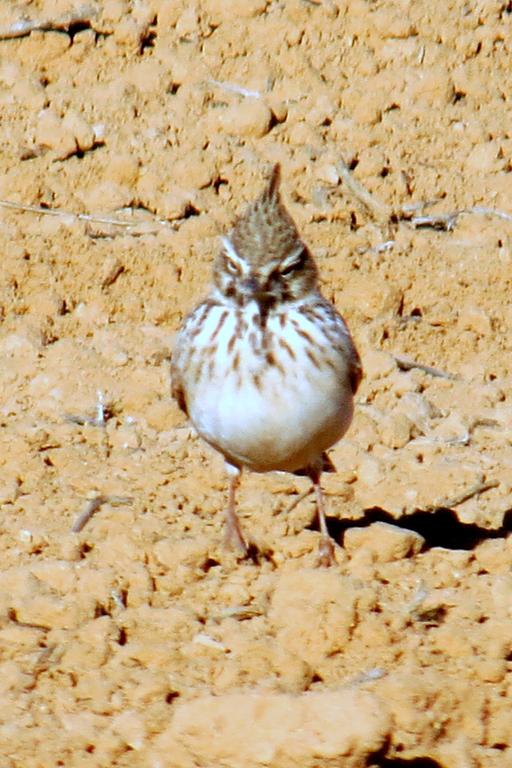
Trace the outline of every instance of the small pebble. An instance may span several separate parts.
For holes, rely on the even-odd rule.
[[[492,321],[488,314],[484,311],[475,306],[468,306],[461,309],[458,319],[458,325],[461,330],[470,330],[482,336],[488,335],[492,330]]]
[[[93,126],[89,125],[83,117],[78,112],[70,111],[65,114],[62,122],[63,128],[68,131],[73,135],[77,149],[83,152],[87,151],[93,147],[95,142],[95,134]]]
[[[376,458],[369,456],[364,456],[361,461],[357,470],[357,474],[358,480],[368,486],[374,486],[383,480],[384,476],[384,471],[381,462]]]
[[[64,126],[61,119],[52,108],[43,109],[39,114],[35,137],[36,143],[41,146],[53,150],[57,159],[65,159],[75,153],[77,149],[77,144],[72,130],[68,127]]]
[[[340,178],[338,173],[334,164],[330,163],[325,163],[319,165],[316,170],[316,177],[321,181],[334,186],[338,185]]]
[[[389,353],[376,350],[370,350],[365,354],[364,361],[364,368],[366,377],[371,380],[382,378],[389,374],[396,369],[397,364],[393,358]]]
[[[432,406],[423,395],[415,392],[407,392],[402,396],[397,409],[405,415],[420,432],[424,433],[428,432],[429,420],[434,414],[434,410]]]
[[[220,114],[220,126],[224,132],[230,135],[259,138],[267,134],[270,129],[272,118],[272,113],[268,106],[258,99],[246,99],[239,104],[229,107]]]
[[[498,141],[490,141],[485,143],[476,145],[469,154],[465,162],[466,168],[471,172],[480,174],[489,173],[496,170],[499,162],[500,145]]]
[[[403,413],[398,412],[386,416],[381,427],[381,439],[383,444],[390,448],[397,449],[404,447],[410,441],[412,432],[413,425],[410,419]]]
[[[406,529],[384,522],[376,522],[365,528],[350,528],[345,532],[344,543],[345,548],[350,554],[354,554],[363,548],[370,554],[373,561],[382,563],[391,562],[418,554],[421,550],[425,542],[424,537],[414,531]]]

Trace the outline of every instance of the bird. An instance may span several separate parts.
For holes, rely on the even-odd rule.
[[[308,476],[314,486],[320,534],[318,564],[325,567],[336,563],[334,543],[328,531],[321,481],[322,471],[335,469],[325,452],[342,438],[352,421],[355,396],[363,374],[360,357],[344,319],[332,303],[321,294],[317,264],[284,203],[280,191],[281,165],[274,165],[262,192],[235,221],[231,230],[220,238],[220,246],[214,262],[210,293],[187,315],[178,333],[171,356],[171,393],[201,438],[224,457],[230,487],[225,512],[225,545],[235,549],[240,557],[247,556],[249,548],[236,512],[236,494],[243,470],[259,473],[279,471]]]

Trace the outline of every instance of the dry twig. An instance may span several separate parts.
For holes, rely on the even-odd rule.
[[[0,28],[0,40],[16,39],[30,35],[34,31],[49,31],[68,32],[71,27],[77,24],[82,24],[90,21],[96,14],[94,7],[90,5],[86,5],[76,9],[55,19],[35,19],[23,18],[17,21],[5,28]]]
[[[313,490],[313,486],[307,486],[309,487],[296,496],[287,508],[284,514],[288,515],[306,498],[311,494]]]
[[[440,370],[436,368],[416,361],[406,356],[398,355],[393,355],[393,358],[396,362],[399,369],[403,371],[407,371],[415,369],[421,370],[434,377],[442,378],[452,380],[459,380],[459,377],[453,374]]]
[[[404,206],[401,211],[399,216],[399,220],[408,222],[416,228],[430,228],[441,231],[453,231],[460,217],[465,214],[472,215],[493,216],[512,223],[512,214],[505,211],[484,206],[475,206],[458,210],[452,212],[428,215],[420,215],[416,216],[412,215],[413,208],[410,206]],[[425,203],[422,205],[414,206],[416,210],[426,207],[434,203]]]
[[[485,215],[493,216],[507,221],[512,222],[512,214],[498,209],[494,209],[483,206],[475,206],[468,209],[463,210],[462,213]]]
[[[233,83],[220,81],[213,79],[208,80],[208,84],[219,88],[227,92],[234,93],[242,96],[246,98],[261,98],[261,93],[257,91],[253,91],[246,88]]]
[[[149,221],[143,219],[130,221],[107,216],[79,213],[58,209],[47,208],[40,206],[19,203],[7,200],[0,200],[0,207],[43,215],[55,216],[71,220],[76,220],[96,224],[102,224],[114,227],[121,227],[126,229],[130,235],[145,234],[153,234],[159,231],[160,228],[165,227],[173,229],[173,225],[169,222],[163,219],[155,219],[158,228],[148,229]],[[90,234],[96,237],[112,235]],[[142,232],[136,232],[137,228],[142,228]]]
[[[471,427],[460,434],[452,437],[445,437],[433,435],[423,435],[415,438],[409,442],[409,445],[434,445],[453,446],[462,445],[467,446],[471,443],[472,427]]]
[[[462,212],[462,211],[443,214],[435,214],[428,216],[418,216],[410,218],[411,219],[403,217],[402,220],[408,220],[416,229],[425,228],[431,228],[438,231],[444,231],[448,232],[453,231],[458,219]]]
[[[490,481],[479,481],[466,490],[450,498],[445,499],[426,506],[423,509],[424,511],[431,512],[442,508],[451,509],[489,490],[499,486],[499,482],[495,480]]]
[[[336,169],[339,175],[345,183],[349,190],[366,208],[376,219],[390,221],[392,212],[390,207],[384,204],[373,195],[353,176],[344,160],[340,159],[336,165]]]
[[[57,648],[57,644],[51,644],[42,650],[37,656],[32,671],[32,680],[25,688],[25,690],[30,691],[34,689],[37,685],[39,676],[47,671],[52,663],[56,663],[62,655],[62,651],[58,654],[58,658],[51,659]]]
[[[220,621],[227,618],[233,618],[239,620],[239,621],[248,620],[258,616],[264,615],[265,611],[260,608],[252,606],[237,605],[239,606],[230,606],[223,608],[218,612],[210,615],[209,618],[214,621]]]
[[[133,503],[133,499],[129,497],[101,495],[98,495],[88,500],[83,510],[75,520],[70,530],[73,533],[78,533],[82,531],[85,526],[102,505],[107,503],[113,505],[130,505]]]

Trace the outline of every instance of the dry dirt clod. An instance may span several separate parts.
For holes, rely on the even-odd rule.
[[[352,527],[345,532],[344,545],[350,554],[354,555],[359,552],[364,553],[365,557],[369,555],[373,561],[385,563],[416,555],[421,551],[425,542],[424,537],[414,531],[405,529],[382,522],[377,522],[365,528]]]

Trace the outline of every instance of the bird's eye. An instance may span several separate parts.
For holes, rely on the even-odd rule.
[[[238,264],[228,257],[226,257],[225,262],[226,268],[229,273],[233,275],[239,275],[240,273],[240,268]]]
[[[291,274],[298,266],[298,261],[296,261],[289,264],[287,265],[280,270],[280,274],[284,276]]]
[[[301,267],[304,263],[306,251],[304,248],[300,253],[296,255],[292,260],[286,260],[281,266],[279,271],[282,276],[286,276],[290,274],[297,269]]]
[[[238,276],[242,274],[242,267],[240,263],[241,260],[231,240],[227,237],[222,237],[221,242],[223,247],[222,251],[224,259],[224,265],[226,269],[231,275]]]

